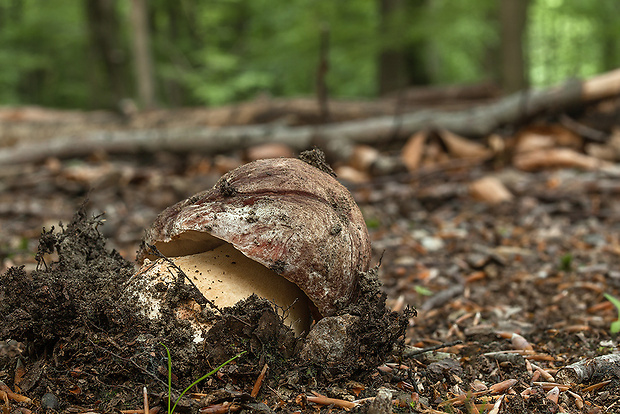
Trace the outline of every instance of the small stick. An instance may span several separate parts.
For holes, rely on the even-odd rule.
[[[313,391],[314,396],[308,396],[306,397],[308,401],[314,403],[324,405],[334,405],[341,408],[347,409],[351,409],[357,406],[356,403],[344,400],[332,398],[327,397]]]
[[[144,406],[144,413],[150,413],[149,402],[148,397],[147,388],[145,385],[143,388]]]
[[[601,382],[600,382],[587,387],[582,390],[584,392],[588,392],[597,390],[611,383],[611,380],[606,380]]]
[[[205,414],[225,414],[239,411],[241,408],[241,406],[235,403],[227,402],[223,402],[225,403],[214,404],[200,409],[200,413]]]
[[[262,384],[268,368],[268,364],[266,362],[255,383],[251,392],[251,397],[256,398],[259,393]]]
[[[129,410],[121,410],[119,411],[123,414],[142,414],[145,412],[144,409],[133,409]],[[149,414],[158,414],[160,410],[160,406],[155,406],[157,407],[154,407],[149,410]],[[89,412],[85,413],[82,414],[97,414],[99,413],[94,413]]]
[[[518,381],[515,379],[510,379],[491,385],[488,390],[491,394],[496,394],[501,393],[506,391],[515,385]]]
[[[449,347],[460,344],[464,341],[461,340],[457,340],[449,342],[443,343],[419,349],[411,348],[408,349],[403,352],[403,357],[414,357],[418,355],[433,351],[440,349]]]
[[[565,391],[571,388],[570,387],[570,386],[558,383],[550,382],[543,382],[535,381],[531,383],[536,386],[540,386],[544,389],[542,390],[548,391],[556,387],[561,391]]]

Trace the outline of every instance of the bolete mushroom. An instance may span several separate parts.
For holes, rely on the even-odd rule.
[[[311,313],[316,319],[333,314],[356,298],[359,274],[368,270],[370,258],[370,242],[363,216],[348,190],[329,174],[298,159],[280,158],[254,161],[227,173],[211,189],[195,195],[164,210],[147,231],[144,240],[147,245],[153,245],[187,274],[206,298],[221,307],[230,306],[254,293],[290,310],[285,320],[298,334],[309,329]],[[157,258],[147,247],[138,252],[138,262],[143,264],[138,277],[159,280],[153,275],[169,273],[162,268],[166,262]]]

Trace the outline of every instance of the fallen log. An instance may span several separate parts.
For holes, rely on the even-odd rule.
[[[463,136],[486,136],[501,126],[518,122],[546,112],[561,112],[580,103],[620,95],[620,69],[583,81],[571,80],[563,85],[540,90],[524,91],[509,96],[495,103],[460,111],[422,110],[412,113],[321,125],[293,126],[277,123],[258,125],[219,127],[168,128],[116,131],[89,131],[72,135],[55,137],[44,142],[18,144],[12,147],[0,149],[0,165],[40,161],[50,157],[64,158],[85,156],[96,151],[111,153],[135,153],[160,151],[181,152],[196,152],[208,154],[227,152],[267,142],[283,143],[296,150],[306,149],[316,143],[344,141],[362,144],[374,144],[386,141],[403,140],[421,129],[444,129]]]

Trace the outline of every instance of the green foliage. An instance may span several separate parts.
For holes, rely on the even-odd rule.
[[[182,392],[175,402],[171,408],[172,379],[172,364],[171,355],[168,347],[164,344],[160,343],[165,349],[167,354],[168,368],[168,401],[167,414],[173,414],[176,407],[178,403],[185,394],[193,387],[217,372],[218,370],[227,365],[248,351],[243,351],[220,365],[210,372],[199,378],[193,382],[186,388]]]
[[[294,1],[281,3],[270,0],[230,0],[213,3],[194,3],[180,2],[180,8],[189,9],[197,16],[195,24],[201,28],[190,41],[169,43],[165,31],[157,37],[155,43],[161,46],[158,51],[164,78],[179,80],[190,92],[195,103],[219,104],[249,98],[263,91],[282,96],[313,94],[315,84],[315,74],[318,61],[319,39],[321,28],[325,26],[330,28],[331,45],[330,52],[331,67],[329,74],[330,89],[334,95],[371,95],[373,91],[373,58],[369,43],[373,37],[373,2]]]
[[[331,97],[374,97],[378,90],[378,62],[383,50],[405,50],[410,61],[410,78],[416,78],[417,68],[433,83],[472,82],[496,78],[500,43],[497,1],[491,0],[468,2],[444,0],[402,2],[402,9],[382,18],[378,0],[344,1],[322,0],[226,0],[208,1],[180,0],[152,0],[148,2],[151,43],[159,102],[166,105],[220,104],[250,99],[262,93],[277,96],[314,95],[321,31],[329,30],[329,69],[326,79]],[[110,75],[94,39],[93,25],[88,23],[85,2],[58,0],[0,0],[0,104],[34,104],[50,106],[83,108],[109,106],[121,98],[133,96],[134,75],[131,70],[131,1],[110,0],[121,28],[115,31],[118,44],[114,44],[114,60],[128,67],[122,72],[125,97],[110,85]],[[570,2],[563,0],[530,0],[526,48],[533,85],[553,84],[571,75],[586,76],[620,66],[620,50],[617,46],[620,28],[615,19],[620,14],[620,3],[614,0],[590,2]]]
[[[0,102],[4,104],[16,104],[34,102],[41,105],[60,106],[86,106],[88,102],[87,72],[84,67],[86,60],[87,35],[84,21],[78,2],[68,2],[60,0],[48,0],[44,2],[33,0],[23,0],[18,2],[7,0],[0,0],[0,42],[3,46],[0,50],[0,65],[3,69],[0,73]]]
[[[411,36],[427,40],[431,46],[428,58],[436,83],[461,83],[479,81],[489,77],[487,66],[488,55],[499,48],[498,22],[495,17],[498,2],[493,0],[478,0],[474,8],[472,2],[460,2],[449,0],[438,0],[433,2],[424,14],[413,22]],[[499,64],[498,59],[495,63]]]
[[[605,293],[604,296],[607,300],[611,302],[616,308],[618,312],[618,319],[611,324],[610,328],[610,332],[614,334],[620,332],[620,299],[617,298],[609,294]]]
[[[530,66],[530,73],[532,84],[538,86],[558,83],[570,77],[585,77],[616,68],[620,63],[620,52],[615,41],[620,35],[620,27],[617,23],[617,17],[620,13],[620,4],[615,0],[602,0],[594,2],[570,2],[563,0],[540,0],[531,2],[528,35]]]
[[[366,221],[366,226],[370,229],[376,229],[380,227],[381,223],[379,219],[375,217],[369,217],[371,218],[366,218],[365,223]]]

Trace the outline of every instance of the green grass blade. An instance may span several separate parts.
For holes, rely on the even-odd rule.
[[[604,297],[613,304],[616,308],[618,312],[618,320],[614,321],[611,325],[610,328],[610,332],[612,333],[616,333],[620,332],[620,299],[617,298],[609,294],[605,293],[604,292]]]

